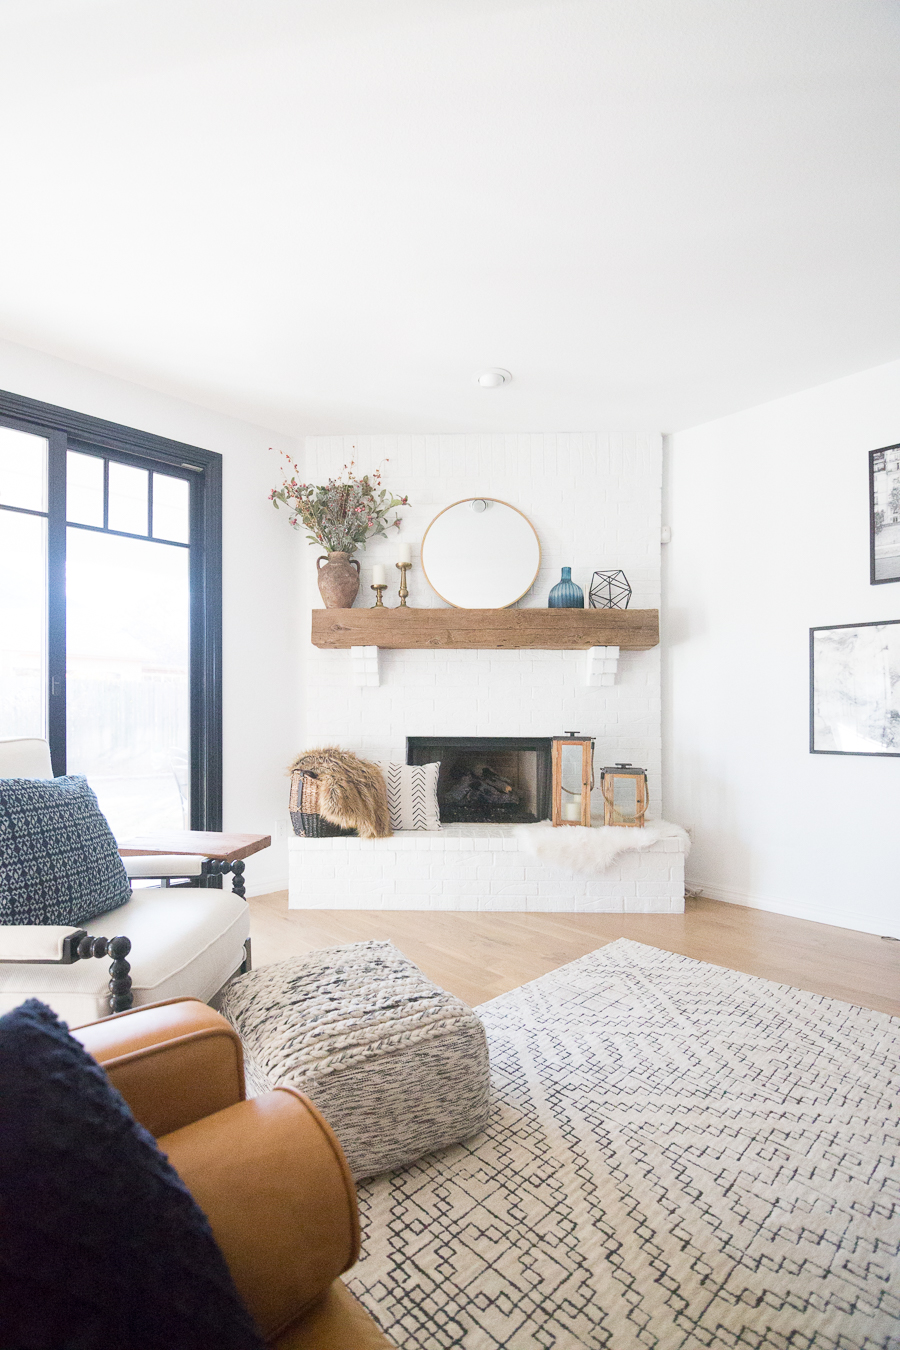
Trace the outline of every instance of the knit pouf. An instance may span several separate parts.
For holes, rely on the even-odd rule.
[[[400,1167],[430,1152],[468,1138],[484,1128],[488,1117],[489,1065],[485,1033],[480,1019],[461,1001],[432,983],[389,942],[371,941],[320,950],[236,977],[228,986],[220,1007],[243,1041],[248,1086],[258,1093],[286,1085],[299,1089],[317,1105],[337,1135],[356,1180]]]

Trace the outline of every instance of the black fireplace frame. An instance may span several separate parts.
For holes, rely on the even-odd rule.
[[[539,821],[549,819],[551,815],[552,793],[551,738],[538,736],[522,737],[507,737],[451,736],[433,735],[429,736],[407,736],[406,741],[406,761],[408,765],[422,765],[435,762],[443,749],[482,751],[486,753],[509,751],[536,751],[536,791],[537,807],[536,814]]]

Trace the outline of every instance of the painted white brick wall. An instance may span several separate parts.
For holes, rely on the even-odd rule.
[[[372,565],[386,562],[391,581],[384,603],[396,606],[400,574],[394,567],[398,540],[411,543],[413,566],[408,575],[411,607],[444,607],[421,573],[418,548],[427,525],[437,512],[462,497],[491,496],[512,503],[531,519],[541,540],[542,566],[536,582],[519,607],[543,607],[563,565],[571,565],[573,578],[587,591],[594,569],[622,568],[633,585],[633,608],[660,607],[661,437],[655,434],[548,434],[313,437],[305,440],[305,480],[322,483],[352,460],[361,472],[383,466],[384,485],[411,500],[401,531],[375,541],[359,557],[363,576],[357,607],[373,605]],[[335,744],[377,760],[404,759],[406,735],[555,735],[571,729],[597,737],[596,766],[626,760],[648,769],[652,818],[659,815],[661,742],[659,651],[621,652],[614,687],[586,687],[584,651],[381,651],[379,687],[356,685],[349,651],[321,651],[309,642],[309,612],[304,608],[300,690],[304,747]],[[316,549],[310,547],[303,566],[306,607],[322,607],[315,580]],[[599,789],[592,801],[596,819],[602,816]]]
[[[327,909],[443,910],[608,913],[681,913],[684,906],[684,856],[679,839],[662,839],[641,852],[621,854],[603,874],[594,878],[544,864],[521,850],[509,827],[450,826],[440,832],[402,831],[387,840],[366,841],[352,838],[292,839],[289,845],[291,906],[296,908]]]

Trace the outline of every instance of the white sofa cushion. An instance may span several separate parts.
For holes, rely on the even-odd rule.
[[[211,889],[149,888],[136,891],[126,905],[81,925],[90,935],[127,936],[132,942],[130,961],[135,1006],[181,996],[194,996],[207,1002],[244,961],[243,945],[249,934],[249,910],[245,901],[228,891]],[[0,964],[0,1013],[8,1011],[30,996],[41,999],[73,1026],[108,1015],[108,958],[94,958],[67,965]]]

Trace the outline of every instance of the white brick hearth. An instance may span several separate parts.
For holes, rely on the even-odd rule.
[[[622,853],[601,876],[575,874],[541,862],[522,850],[511,826],[492,825],[450,825],[437,832],[401,831],[388,840],[363,840],[352,838],[290,840],[290,905],[296,908],[418,910],[531,911],[627,913],[682,913],[684,908],[684,857],[679,839],[664,839],[639,852]]]
[[[652,819],[661,817],[660,650],[547,651],[543,650],[323,650],[311,646],[308,607],[304,613],[299,675],[304,748],[334,744],[380,762],[404,760],[408,736],[551,736],[574,730],[596,737],[596,767],[627,760],[648,770]],[[509,502],[529,516],[541,539],[542,559],[538,580],[518,606],[543,608],[564,564],[587,593],[593,570],[622,568],[633,585],[633,608],[658,608],[660,596],[661,439],[657,434],[580,434],[311,437],[305,442],[305,478],[320,484],[352,460],[361,472],[384,465],[384,485],[411,498],[401,534],[372,542],[360,556],[362,581],[357,607],[372,605],[372,565],[384,562],[392,580],[398,540],[411,543],[413,565],[408,577],[410,607],[438,608],[443,605],[420,572],[419,547],[425,528],[438,511],[465,497],[490,496]],[[517,841],[500,826],[450,826],[438,833],[399,834],[387,841],[291,839],[290,903],[291,907],[677,912],[683,908],[683,858],[672,840],[620,858],[602,877],[589,878],[555,869],[519,851]],[[322,606],[315,580],[315,548],[302,556],[308,606]],[[592,804],[596,821],[603,818],[598,776]],[[395,583],[383,596],[387,606],[398,604]]]

